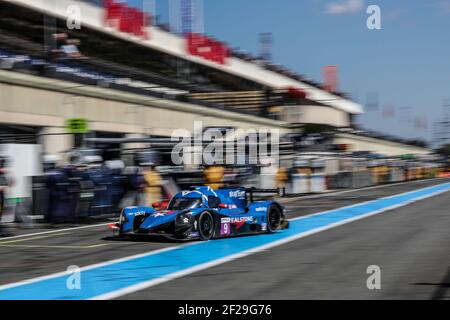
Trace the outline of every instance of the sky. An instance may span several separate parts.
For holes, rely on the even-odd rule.
[[[339,90],[350,94],[351,98],[365,107],[365,113],[357,118],[357,122],[366,128],[407,138],[432,139],[433,122],[443,116],[443,100],[450,97],[450,0],[204,0],[204,32],[233,46],[254,54],[259,54],[258,33],[269,32],[273,34],[272,62],[283,65],[314,80],[322,81],[322,66],[335,65],[339,67]],[[381,30],[368,30],[366,23],[369,16],[365,11],[369,5],[378,5],[381,11]],[[168,0],[156,0],[156,12],[162,21],[169,21]],[[134,6],[147,0],[127,0]],[[394,110],[393,116],[382,115],[384,110]],[[368,97],[376,103],[367,109]],[[422,126],[415,125],[415,119],[421,119]],[[426,122],[427,128],[422,127]]]

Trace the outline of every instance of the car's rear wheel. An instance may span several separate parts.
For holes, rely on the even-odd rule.
[[[270,206],[267,212],[267,231],[269,232],[273,232],[279,229],[281,225],[282,221],[282,215],[281,211],[278,206],[271,205],[273,206]]]
[[[198,219],[198,231],[200,240],[207,241],[205,240],[210,240],[214,235],[214,219],[211,213],[206,211],[202,213],[201,213]]]

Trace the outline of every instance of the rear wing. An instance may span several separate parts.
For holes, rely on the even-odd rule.
[[[249,201],[252,202],[253,202],[253,195],[256,194],[278,194],[279,197],[285,197],[286,195],[286,191],[284,187],[283,188],[269,189],[258,189],[253,187],[251,188],[246,188],[245,191],[249,196]]]
[[[243,208],[247,206],[248,202],[254,202],[254,194],[275,194],[281,197],[285,197],[286,193],[285,188],[269,189],[248,188],[232,186],[222,186],[217,190],[213,191],[210,187],[206,186],[199,186],[188,188],[191,190],[198,190],[205,193],[217,196],[228,199],[234,203],[238,207]]]

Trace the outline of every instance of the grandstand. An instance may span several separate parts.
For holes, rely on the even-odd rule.
[[[172,33],[164,26],[156,26],[137,9],[126,8],[141,25],[130,23],[117,13],[118,4],[114,1],[74,0],[48,1],[0,0],[0,69],[38,78],[27,78],[32,85],[44,89],[40,79],[51,79],[61,81],[65,94],[76,92],[75,96],[94,95],[91,88],[95,88],[95,98],[112,99],[111,90],[117,93],[124,108],[137,102],[123,97],[139,97],[139,106],[157,105],[162,119],[171,118],[171,114],[163,108],[192,114],[192,110],[212,119],[210,125],[222,125],[225,118],[234,119],[238,126],[253,126],[258,123],[282,128],[286,132],[299,129],[307,125],[325,125],[332,128],[349,128],[353,126],[353,116],[362,112],[362,107],[352,101],[343,93],[326,91],[321,85],[283,67],[232,49],[225,44],[208,36],[193,34],[182,36]],[[91,120],[96,131],[112,134],[147,134],[149,125],[137,125],[136,121],[124,123],[123,117],[108,118],[109,125],[99,118]],[[23,134],[32,136],[50,125],[38,118],[20,123],[12,119],[5,128],[5,134],[17,130]],[[68,39],[76,39],[80,43],[76,46],[83,58],[76,59],[54,53],[62,44],[51,37],[56,34],[66,34]],[[81,11],[81,29],[67,29],[67,6],[77,4]],[[175,118],[165,124],[161,120],[156,135],[167,136],[171,129],[181,126],[183,117],[180,113],[179,121]],[[68,116],[53,111],[46,115],[61,118],[62,124]],[[61,132],[61,124],[51,128],[51,132]],[[96,108],[95,100],[86,104]],[[22,126],[12,130],[11,123]],[[56,101],[52,110],[59,110]],[[68,90],[69,84],[74,82],[73,89]],[[104,111],[113,115],[117,111]],[[63,146],[71,145],[66,141]],[[149,109],[145,113],[154,112]]]

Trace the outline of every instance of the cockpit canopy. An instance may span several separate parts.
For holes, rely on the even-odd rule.
[[[168,210],[181,210],[192,209],[200,207],[202,204],[202,198],[195,198],[189,197],[191,198],[183,197],[176,197],[171,200],[171,201],[168,207]]]

